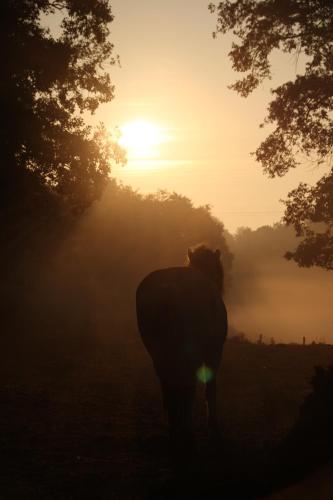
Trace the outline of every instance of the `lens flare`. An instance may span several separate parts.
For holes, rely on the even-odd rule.
[[[197,373],[197,377],[200,382],[205,383],[206,383],[212,380],[213,378],[213,370],[206,365],[204,364],[198,369]]]

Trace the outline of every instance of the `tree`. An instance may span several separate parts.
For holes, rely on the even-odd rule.
[[[245,98],[264,80],[271,77],[270,54],[275,48],[287,53],[295,53],[297,58],[303,53],[306,59],[304,74],[297,74],[293,81],[289,81],[272,90],[274,98],[269,105],[265,124],[274,124],[275,128],[256,150],[255,157],[262,165],[265,172],[271,177],[280,176],[299,165],[304,157],[319,164],[326,163],[327,174],[313,187],[302,183],[287,196],[284,222],[294,225],[297,235],[305,237],[295,252],[288,252],[285,257],[294,259],[301,266],[317,265],[327,269],[333,270],[333,170],[331,161],[333,149],[333,3],[327,0],[224,0],[217,5],[209,4],[210,11],[217,13],[217,26],[214,36],[231,30],[237,38],[229,54],[235,70],[247,74],[230,86]]]
[[[0,176],[2,205],[6,206],[15,204],[23,191],[29,199],[38,198],[40,192],[52,194],[65,203],[70,210],[82,211],[100,194],[108,177],[111,160],[122,162],[121,150],[109,138],[103,125],[95,130],[86,125],[82,115],[86,112],[93,113],[100,104],[111,100],[114,95],[114,88],[104,64],[114,64],[113,46],[109,39],[109,26],[113,18],[108,0],[2,0],[0,27],[1,46],[7,51],[2,60],[2,75],[0,83],[1,129],[1,144],[2,166]],[[60,22],[57,30],[48,28],[49,15]]]

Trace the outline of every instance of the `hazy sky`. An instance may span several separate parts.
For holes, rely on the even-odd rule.
[[[226,87],[238,76],[231,70],[231,62],[226,56],[231,44],[231,36],[213,40],[211,33],[214,29],[215,17],[208,12],[208,0],[111,0],[115,19],[112,25],[112,40],[121,60],[121,67],[111,68],[112,79],[116,87],[116,100],[101,107],[96,116],[96,120],[103,120],[111,129],[141,118],[158,125],[168,137],[168,141],[157,147],[155,157],[140,162],[131,160],[125,167],[113,169],[113,176],[144,193],[164,189],[178,192],[191,198],[195,204],[211,204],[214,214],[222,220],[231,232],[242,226],[256,227],[278,221],[284,209],[279,200],[302,180],[313,183],[321,174],[308,164],[280,179],[268,179],[250,155],[268,133],[269,128],[259,129],[259,124],[263,121],[270,98],[270,89],[300,71],[293,56],[275,53],[272,60],[274,73],[272,81],[266,83],[246,100]]]

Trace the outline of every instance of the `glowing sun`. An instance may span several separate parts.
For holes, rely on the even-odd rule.
[[[151,122],[144,120],[134,120],[136,121],[129,122],[120,127],[120,135],[119,144],[127,151],[128,159],[140,159],[153,158],[159,155],[158,147],[161,143],[166,142],[167,138],[159,126]]]

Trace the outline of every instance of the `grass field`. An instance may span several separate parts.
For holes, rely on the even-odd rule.
[[[60,349],[56,342],[52,347],[37,343],[28,347],[18,344],[16,350],[2,350],[0,400],[1,480],[0,500],[19,499],[125,499],[204,498],[219,498],[226,492],[230,493],[224,498],[255,498],[269,489],[267,473],[271,458],[297,421],[300,405],[311,389],[310,382],[315,364],[325,366],[333,362],[333,346],[325,345],[302,346],[296,345],[267,346],[248,343],[227,342],[219,375],[219,404],[223,437],[221,443],[210,442],[207,430],[203,387],[198,387],[195,414],[198,455],[195,473],[189,479],[176,477],[170,465],[167,430],[162,410],[159,387],[150,361],[134,329],[124,341],[111,342],[99,348],[83,348],[79,343],[69,349]]]

